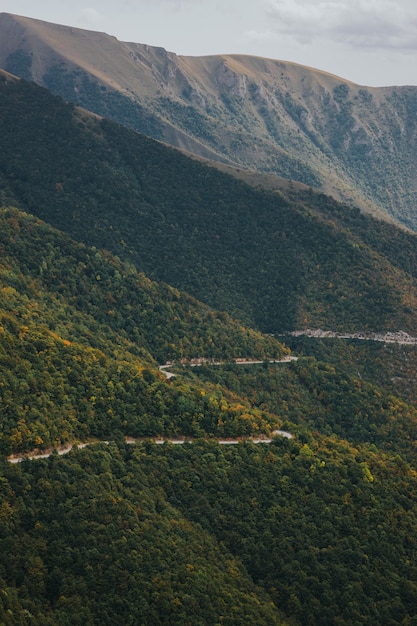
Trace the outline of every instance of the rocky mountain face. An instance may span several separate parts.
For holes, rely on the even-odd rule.
[[[178,56],[163,49],[135,43],[124,43],[109,35],[56,25],[8,14],[0,14],[0,66],[13,74],[37,82],[68,100],[150,136],[209,159],[298,181],[386,219],[393,219],[413,229],[417,228],[416,199],[416,129],[417,87],[396,87],[372,88],[360,86],[320,71],[287,62],[239,55],[199,57]]]

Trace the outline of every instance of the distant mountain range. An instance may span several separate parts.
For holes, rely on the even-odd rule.
[[[287,62],[247,56],[185,57],[142,44],[121,42],[106,34],[76,29],[3,13],[0,17],[0,67],[16,75],[36,82],[68,100],[143,133],[206,158],[244,168],[277,175],[303,183],[374,214],[395,220],[413,229],[417,227],[416,196],[416,133],[417,87],[372,88],[360,86],[321,71]]]

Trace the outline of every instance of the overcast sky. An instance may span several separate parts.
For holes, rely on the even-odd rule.
[[[195,55],[238,53],[255,55],[296,62],[327,71],[360,84],[371,86],[417,84],[417,0],[132,0],[0,0],[0,11],[21,15],[76,27],[102,31],[115,36],[120,40],[160,46],[178,54]]]

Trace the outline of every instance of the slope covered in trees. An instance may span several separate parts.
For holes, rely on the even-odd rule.
[[[4,453],[41,448],[69,440],[108,436],[116,431],[133,436],[167,434],[241,434],[269,427],[261,413],[236,403],[223,403],[224,410],[211,410],[211,395],[202,393],[199,387],[168,385],[164,377],[156,372],[158,362],[204,357],[221,359],[278,357],[288,351],[276,339],[245,328],[225,314],[218,314],[184,294],[165,285],[156,284],[108,253],[86,248],[33,217],[23,214],[14,208],[0,211],[1,284],[0,299],[1,392],[2,430],[0,436],[0,450]]]
[[[0,568],[0,622],[9,626],[32,624],[43,626],[116,624],[131,625],[202,625],[211,624],[267,626],[286,624],[267,593],[255,585],[239,559],[226,549],[212,536],[170,504],[160,487],[156,487],[146,474],[146,466],[137,462],[144,450],[135,451],[131,460],[114,445],[107,449],[89,449],[65,459],[52,456],[48,462],[35,462],[31,465],[2,467],[0,473],[2,490],[0,511],[1,519],[0,547],[2,556]]]
[[[287,338],[299,361],[272,365],[266,361],[289,351],[279,341],[233,319],[225,308],[267,329],[323,322],[341,329],[415,328],[415,237],[312,193],[280,195],[258,191],[149,140],[82,113],[36,87],[4,76],[0,112],[4,151],[0,152],[2,204],[0,219],[0,622],[8,626],[85,624],[214,625],[413,625],[417,618],[416,402],[414,384],[417,361],[414,349]],[[108,439],[66,456],[11,464],[6,455],[48,448],[66,441]],[[186,361],[195,356],[230,362],[237,357],[264,359],[263,365],[177,365],[178,376],[168,381],[156,368],[164,360]],[[257,444],[242,439],[247,435],[269,433],[281,426],[295,436]],[[158,435],[192,435],[194,443],[154,445]],[[199,293],[206,302],[221,302],[221,313],[194,299]],[[173,281],[175,287],[147,278],[146,271]],[[223,437],[242,437],[238,445],[218,445]],[[127,447],[125,436],[144,438]],[[189,284],[193,297],[178,289]]]
[[[257,190],[151,140],[81,112],[36,86],[4,77],[1,86],[0,119],[2,139],[0,166],[4,202],[11,198],[23,209],[38,216],[87,244],[106,249],[133,264],[152,278],[167,282],[219,310],[224,310],[267,332],[314,326],[345,330],[406,330],[416,332],[415,238],[387,224],[383,225],[315,193],[290,196]]]
[[[219,446],[208,441],[183,446],[140,444],[133,446],[96,446],[61,457],[1,467],[1,581],[0,614],[4,624],[115,624],[225,624],[364,625],[379,623],[398,625],[413,624],[416,617],[417,575],[415,564],[417,531],[416,474],[400,457],[391,457],[365,447],[353,448],[335,437],[310,436],[308,441],[280,439],[270,445]]]
[[[220,316],[174,289],[151,282],[129,265],[105,252],[78,244],[39,220],[13,208],[1,212],[1,378],[0,549],[2,554],[0,616],[7,626],[26,624],[114,624],[116,617],[122,624],[325,624],[413,624],[417,604],[415,467],[416,411],[411,397],[378,387],[378,375],[356,343],[310,344],[305,338],[291,339],[300,361],[286,365],[182,367],[172,382],[157,373],[153,349],[161,360],[184,338],[181,356],[190,357],[193,333],[200,350],[227,350],[227,357],[280,354],[284,349],[276,340],[245,329],[225,315]],[[39,461],[9,464],[4,455],[90,438],[107,438],[111,442]],[[296,436],[291,441],[280,437],[271,444],[219,446],[215,438],[265,432],[282,425]],[[194,444],[157,446],[149,441],[125,447],[124,436],[152,436],[186,434],[194,436]],[[382,383],[401,366],[400,356],[386,349],[377,366]],[[146,321],[145,311],[155,311],[156,327]],[[413,370],[413,358],[406,359],[408,376]]]

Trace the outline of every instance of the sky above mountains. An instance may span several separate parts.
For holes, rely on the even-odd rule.
[[[77,0],[58,2],[54,0],[0,0],[1,11],[86,29],[103,31],[121,40],[160,46],[178,54],[195,55],[234,53],[255,55],[296,62],[323,70],[364,85],[372,86],[417,84],[417,3],[413,0],[154,0]]]

